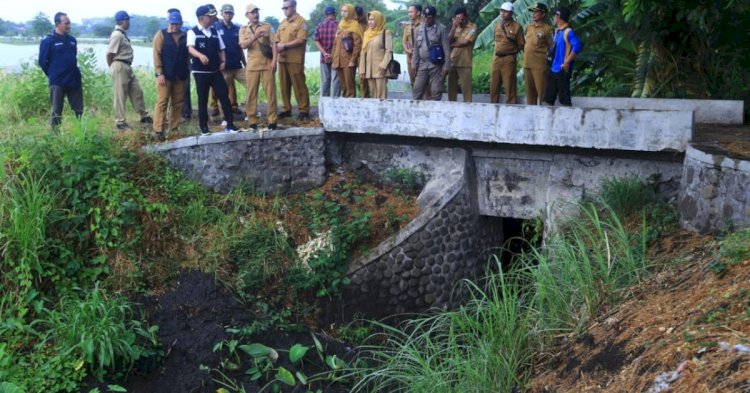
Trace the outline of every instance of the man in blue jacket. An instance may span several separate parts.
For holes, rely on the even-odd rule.
[[[81,118],[83,111],[83,98],[81,74],[77,64],[77,40],[70,35],[71,25],[69,17],[65,13],[59,12],[54,15],[55,29],[43,39],[40,45],[38,61],[40,67],[48,78],[50,94],[51,108],[50,126],[55,131],[61,122],[61,116],[65,95],[69,103],[77,118]]]
[[[551,66],[551,71],[548,77],[545,92],[545,102],[550,105],[554,105],[556,99],[559,97],[560,104],[564,106],[572,106],[570,87],[570,80],[576,56],[584,47],[569,24],[571,13],[570,9],[564,7],[560,7],[555,10],[553,19],[556,29],[553,41],[553,51],[554,55]]]

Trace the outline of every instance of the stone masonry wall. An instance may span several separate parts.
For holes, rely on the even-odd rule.
[[[322,129],[304,129],[300,128],[262,133],[215,134],[205,137],[186,138],[178,141],[152,146],[149,150],[163,154],[172,166],[181,170],[190,178],[217,192],[226,193],[239,184],[251,186],[255,192],[269,195],[302,192],[322,185],[325,180],[325,134]]]
[[[479,216],[477,206],[469,155],[465,149],[346,141],[344,137],[338,140],[329,140],[328,152],[329,160],[363,164],[378,174],[390,168],[420,168],[428,173],[430,179],[418,199],[420,214],[407,227],[372,251],[369,256],[352,262],[349,273],[353,283],[344,289],[345,310],[355,310],[376,318],[397,313],[422,311],[430,307],[443,307],[449,305],[454,288],[463,278],[473,278],[486,268],[488,250],[501,245],[503,240],[502,220]]]
[[[705,146],[690,146],[686,152],[679,201],[680,220],[682,227],[703,234],[742,228],[750,226],[750,161],[729,157],[724,153]]]

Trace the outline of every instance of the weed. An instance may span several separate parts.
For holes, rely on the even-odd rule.
[[[619,217],[626,217],[631,214],[653,204],[657,201],[656,186],[656,182],[648,184],[634,176],[619,178],[607,178],[602,183],[600,194],[601,200],[613,210]]]
[[[750,229],[745,229],[731,233],[722,240],[720,251],[721,260],[731,265],[732,265],[750,258]]]
[[[419,191],[425,184],[428,178],[426,173],[418,168],[388,168],[383,173],[383,178],[385,183],[403,192],[411,194]]]

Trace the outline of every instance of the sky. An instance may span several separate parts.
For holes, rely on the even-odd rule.
[[[209,0],[196,1],[192,0],[166,1],[157,0],[97,1],[79,1],[63,2],[59,0],[32,0],[13,3],[13,12],[4,15],[3,19],[15,22],[24,22],[32,20],[40,11],[49,16],[51,21],[56,12],[65,12],[73,23],[80,24],[83,18],[92,18],[108,16],[114,16],[117,11],[124,10],[131,14],[151,16],[166,16],[167,10],[173,7],[180,9],[185,22],[192,25],[196,24],[195,10]],[[274,16],[280,20],[284,18],[284,13],[281,9],[282,0],[252,0],[253,4],[260,9],[260,16],[261,20],[268,16]],[[227,3],[233,5],[235,13],[234,21],[240,23],[245,21],[245,7],[250,1],[243,2],[222,0],[213,0],[213,5],[220,9],[222,5]],[[315,8],[318,2],[314,0],[297,0],[297,12],[307,19]],[[388,8],[392,6],[386,1]]]
[[[196,24],[195,11],[199,6],[211,1],[219,10],[223,4],[228,3],[235,7],[235,22],[242,23],[246,21],[244,14],[244,8],[250,1],[243,2],[222,0],[205,0],[200,1],[188,0],[178,0],[166,1],[160,0],[94,1],[89,0],[64,2],[57,0],[30,0],[19,3],[15,3],[13,7],[7,7],[2,15],[3,19],[15,22],[25,22],[33,19],[35,15],[41,12],[49,16],[51,21],[53,15],[58,12],[66,12],[73,23],[81,24],[83,18],[114,16],[117,11],[124,10],[131,14],[136,14],[150,16],[166,16],[166,10],[173,7],[180,9],[186,22],[192,25]],[[280,20],[284,18],[281,0],[252,0],[253,4],[259,8],[261,20],[268,16],[274,16]],[[318,1],[298,0],[297,10],[303,17],[308,18]]]

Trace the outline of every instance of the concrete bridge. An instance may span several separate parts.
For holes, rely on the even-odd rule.
[[[602,179],[630,176],[656,181],[664,195],[677,197],[695,209],[695,216],[721,220],[723,213],[734,214],[735,223],[750,215],[748,190],[735,190],[731,201],[715,198],[707,205],[692,201],[706,192],[696,173],[700,168],[690,169],[690,191],[681,191],[680,183],[686,172],[683,163],[698,118],[731,123],[742,122],[742,102],[705,101],[691,102],[681,110],[671,100],[649,101],[649,109],[628,105],[623,109],[605,108],[618,103],[605,100],[597,107],[550,107],[395,100],[322,98],[318,108],[323,129],[293,129],[263,133],[246,133],[195,137],[151,147],[194,179],[215,190],[224,193],[240,182],[254,185],[257,191],[271,194],[304,191],[325,182],[325,164],[364,166],[379,174],[393,168],[412,168],[426,173],[430,179],[418,199],[420,215],[405,228],[350,265],[349,274],[353,281],[344,297],[354,308],[374,316],[447,305],[455,282],[484,270],[487,255],[503,244],[503,220],[544,218],[546,228],[553,228],[557,219],[570,213],[571,204],[585,195],[596,194]],[[748,179],[747,166],[724,162],[722,168],[740,168],[729,180]],[[711,160],[697,153],[698,165]],[[728,202],[739,202],[739,207],[725,208]],[[700,222],[694,225],[684,219],[684,226],[702,227]],[[712,179],[716,180],[716,168],[712,167]],[[718,213],[702,214],[701,209]]]

